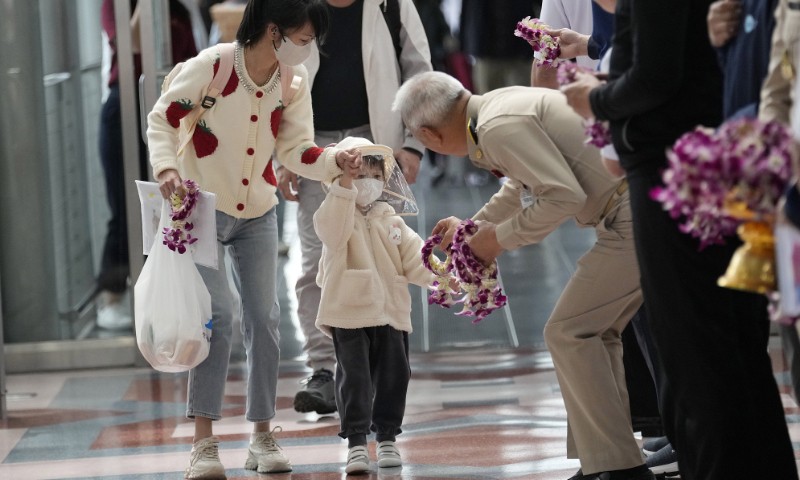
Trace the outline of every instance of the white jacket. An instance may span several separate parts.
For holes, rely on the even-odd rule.
[[[430,52],[426,35],[418,13],[412,0],[399,0],[401,25],[400,38],[401,52],[399,65],[389,29],[384,17],[385,0],[364,0],[362,22],[362,55],[368,102],[371,131],[375,143],[390,146],[394,151],[406,147],[422,153],[425,147],[404,128],[399,112],[392,112],[391,107],[396,93],[402,83],[416,74],[432,70]],[[316,43],[312,42],[312,50],[310,56],[304,63],[308,71],[309,86],[312,86],[320,65],[319,54]]]
[[[406,225],[402,218],[394,214],[392,206],[378,201],[365,216],[355,208],[357,190],[341,187],[337,178],[331,185],[326,198],[313,217],[315,230],[323,245],[317,281],[322,291],[316,326],[330,337],[330,327],[352,329],[388,325],[398,330],[411,332],[411,299],[408,288],[409,282],[426,288],[434,282],[433,274],[424,267],[421,257],[422,240],[416,232]]]

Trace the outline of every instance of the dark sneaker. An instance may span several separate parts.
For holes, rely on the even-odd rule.
[[[658,437],[649,439],[643,442],[642,447],[642,451],[646,458],[647,457],[654,454],[662,449],[670,443],[668,438],[665,436],[661,436],[663,437]]]
[[[294,409],[298,412],[302,413],[315,412],[319,414],[329,414],[335,412],[337,408],[335,401],[335,387],[333,373],[326,369],[319,369],[312,374],[312,376],[306,379],[304,388],[295,395],[294,402]]]
[[[582,469],[579,469],[573,476],[568,479],[569,480],[583,480],[587,478],[587,477],[582,474]]]
[[[669,443],[667,445],[655,453],[646,458],[646,466],[656,475],[661,477],[662,476],[677,475],[679,473],[677,452],[672,447]]]

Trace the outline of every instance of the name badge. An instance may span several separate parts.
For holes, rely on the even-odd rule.
[[[533,205],[534,201],[534,196],[530,190],[527,186],[523,186],[523,188],[520,192],[520,202],[523,209],[527,208]]]

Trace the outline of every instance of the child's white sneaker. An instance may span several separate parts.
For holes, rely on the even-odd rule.
[[[385,441],[378,443],[377,447],[378,467],[397,467],[402,465],[400,453],[399,452],[394,441]]]
[[[273,434],[281,431],[280,427],[276,427],[270,432],[265,432],[257,433],[252,435],[248,451],[248,457],[246,461],[245,468],[251,470],[255,470],[259,473],[267,473],[288,472],[292,470],[291,464],[281,451],[281,447],[277,443]]]
[[[347,464],[345,470],[347,474],[363,473],[369,471],[369,458],[367,448],[364,446],[355,446],[348,450]]]
[[[191,451],[190,465],[185,472],[185,478],[193,480],[226,480],[225,470],[219,459],[218,447],[219,441],[218,437],[212,436],[198,441],[193,444]]]

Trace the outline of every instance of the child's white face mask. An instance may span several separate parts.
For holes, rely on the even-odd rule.
[[[353,184],[357,190],[356,204],[363,207],[369,205],[379,198],[383,192],[384,184],[382,180],[371,178],[353,179]]]

